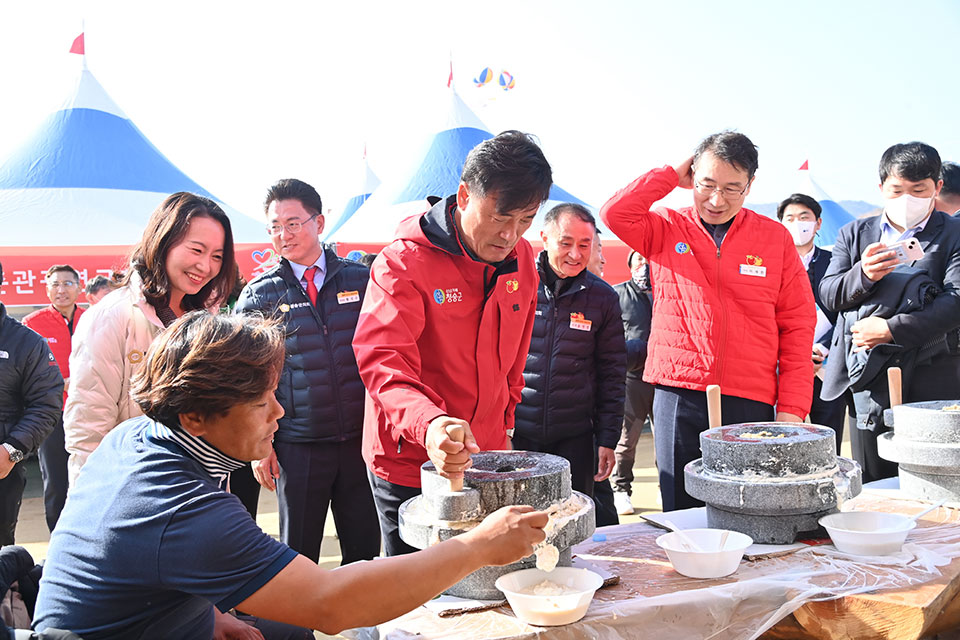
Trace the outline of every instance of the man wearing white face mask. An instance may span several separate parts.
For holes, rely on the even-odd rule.
[[[817,316],[812,353],[815,374],[813,400],[810,412],[810,423],[831,427],[835,432],[838,453],[842,442],[845,418],[846,396],[828,401],[820,399],[822,383],[822,369],[824,361],[829,352],[837,313],[826,310],[820,298],[818,288],[833,255],[828,250],[815,246],[815,237],[821,226],[822,207],[815,199],[805,194],[795,193],[780,203],[777,210],[777,216],[790,233],[811,283],[817,308]]]
[[[818,290],[824,303],[829,310],[845,312],[877,304],[878,297],[896,294],[882,283],[899,264],[892,243],[915,237],[924,251],[924,256],[911,265],[925,271],[940,291],[932,300],[924,301],[911,311],[896,313],[887,318],[868,314],[851,325],[853,350],[870,350],[885,344],[883,351],[900,352],[888,359],[874,386],[853,394],[857,415],[857,428],[850,431],[854,458],[863,465],[863,482],[894,476],[898,465],[877,456],[877,436],[890,429],[883,422],[883,409],[889,406],[885,379],[885,366],[902,366],[903,370],[903,402],[955,399],[960,389],[960,350],[957,345],[960,328],[960,220],[935,209],[935,199],[942,188],[940,156],[932,146],[918,142],[893,145],[883,153],[879,169],[884,208],[880,216],[857,220],[842,228],[833,249],[832,260]]]

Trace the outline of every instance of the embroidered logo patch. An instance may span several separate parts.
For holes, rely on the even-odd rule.
[[[459,289],[455,287],[446,290],[440,289],[436,289],[433,293],[434,300],[438,304],[462,302],[463,296]]]
[[[519,283],[516,279],[506,280],[505,284],[507,293],[513,293],[517,291],[519,287]]]
[[[444,302],[444,293],[442,289],[434,289],[433,296],[436,303],[442,305]]]
[[[128,361],[132,364],[138,364],[142,361],[145,354],[143,351],[133,350],[127,354]]]
[[[285,313],[289,312],[290,308],[289,304],[285,303],[283,303],[279,305],[279,310],[284,313]]]
[[[761,266],[763,263],[761,256],[747,255],[745,261],[747,265],[756,266]]]
[[[687,243],[683,242],[678,242],[675,246],[675,252],[682,255],[690,252],[690,247]]]

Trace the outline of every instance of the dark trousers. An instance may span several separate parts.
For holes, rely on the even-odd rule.
[[[255,520],[258,512],[258,505],[261,486],[254,476],[251,465],[246,465],[231,473],[229,483],[229,491],[238,497],[246,509]]]
[[[339,539],[343,564],[378,556],[380,551],[376,509],[365,475],[365,466],[361,456],[361,438],[356,438],[345,442],[320,444],[273,442],[280,469],[277,485],[281,541],[299,553],[318,562],[328,506],[332,511]]]
[[[379,477],[367,469],[367,475],[374,499],[382,537],[384,555],[389,557],[412,553],[419,550],[404,542],[400,537],[398,512],[400,505],[407,500],[421,494],[421,489],[392,483]]]
[[[613,490],[609,477],[607,479],[594,483],[594,490],[593,499],[595,504],[596,526],[598,527],[615,525],[619,524],[619,517],[615,506]]]
[[[586,433],[550,443],[543,443],[527,438],[515,433],[512,439],[513,450],[522,450],[546,453],[562,457],[570,462],[572,488],[590,497],[594,496],[594,476],[597,471],[596,449],[594,443],[594,437],[592,431]]]
[[[702,506],[702,502],[691,497],[685,492],[683,471],[686,464],[701,457],[699,434],[708,428],[706,392],[658,385],[654,394],[653,411],[655,427],[654,436],[663,512]],[[775,417],[774,409],[771,405],[738,397],[723,395],[721,401],[721,423],[725,425],[747,422],[772,421]]]
[[[614,486],[614,490],[624,492],[630,495],[632,491],[631,485],[634,479],[633,469],[636,457],[636,449],[644,424],[648,417],[652,417],[652,410],[654,387],[638,377],[627,376],[626,387],[623,424],[620,439],[615,449],[616,465],[610,480]]]
[[[0,481],[0,546],[10,545],[15,543],[15,532],[26,481],[26,476],[21,462],[14,465],[9,474]]]
[[[834,430],[836,437],[836,449],[839,454],[843,436],[843,432],[850,392],[846,392],[838,398],[829,401],[820,399],[820,394],[822,387],[821,378],[814,376],[813,400],[809,415],[811,424],[829,427]]]
[[[50,533],[54,530],[67,497],[68,483],[67,463],[69,455],[65,450],[63,422],[61,417],[54,429],[43,441],[38,450],[38,456],[43,485],[44,506],[46,522]]]

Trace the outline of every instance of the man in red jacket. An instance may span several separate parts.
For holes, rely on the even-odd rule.
[[[700,456],[698,434],[708,426],[705,388],[718,383],[722,391],[722,422],[726,424],[759,421],[802,421],[811,407],[813,370],[810,354],[816,313],[811,287],[788,231],[779,223],[742,207],[759,164],[755,145],[743,134],[728,131],[706,137],[692,156],[675,167],[668,166],[648,172],[614,195],[601,209],[601,218],[623,241],[648,258],[655,286],[652,327],[643,379],[656,385],[653,409],[656,449],[663,511],[702,505],[685,492],[683,466]],[[678,210],[650,207],[679,186],[693,191],[694,206]]]
[[[515,409],[524,385],[523,374],[533,324],[538,280],[531,245],[521,237],[546,199],[552,182],[551,168],[536,143],[526,134],[509,130],[476,146],[466,159],[457,193],[437,202],[428,212],[402,221],[395,240],[374,261],[353,343],[366,396],[362,450],[378,511],[386,556],[416,551],[398,537],[398,508],[402,502],[420,493],[420,466],[429,459],[447,477],[460,477],[470,464],[470,454],[483,450],[509,449]],[[451,440],[446,429],[461,425],[465,431],[464,442]]]
[[[46,339],[59,367],[64,380],[64,402],[66,399],[66,389],[69,383],[69,359],[72,343],[72,336],[83,311],[76,303],[81,291],[79,274],[70,265],[54,265],[48,269],[46,276],[46,287],[50,305],[25,317],[22,323]],[[62,415],[52,432],[39,447],[38,452],[43,483],[45,515],[49,530],[53,531],[66,500],[68,485],[67,461],[69,457],[65,449]]]

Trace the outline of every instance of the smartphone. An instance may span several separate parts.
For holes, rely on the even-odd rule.
[[[919,241],[915,238],[910,238],[890,245],[886,248],[895,252],[896,258],[898,263],[902,263],[915,261],[920,259],[925,255]]]

